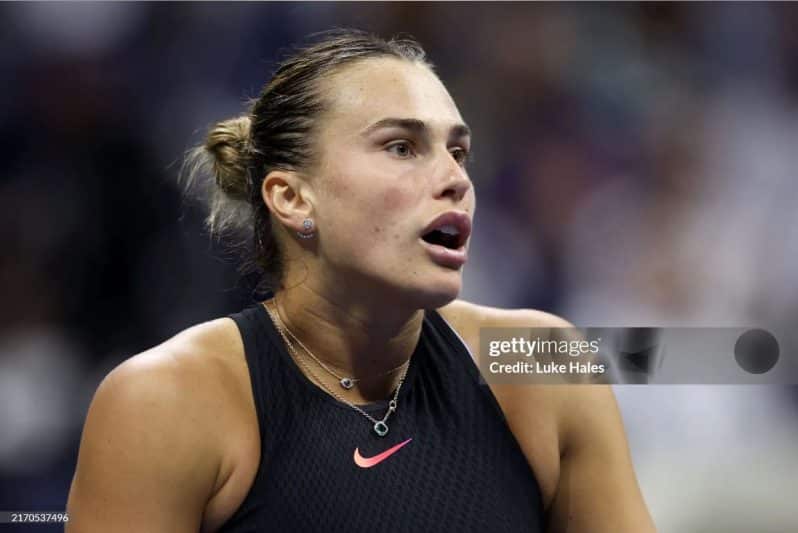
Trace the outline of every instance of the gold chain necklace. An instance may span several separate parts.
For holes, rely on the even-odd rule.
[[[388,408],[382,419],[378,420],[373,417],[361,408],[345,399],[335,392],[327,387],[303,362],[285,332],[285,328],[281,325],[283,319],[278,320],[269,308],[265,301],[263,305],[290,352],[303,368],[307,372],[311,375],[324,390],[335,398],[361,414],[373,423],[373,429],[378,436],[383,437],[388,433],[389,429],[387,422],[388,418],[398,409],[398,396],[402,385],[406,377],[409,366],[410,358],[407,362],[407,366],[403,372],[392,399],[389,401]],[[322,363],[303,346],[306,352],[312,356],[320,365]],[[275,305],[275,310],[279,318],[279,310]]]
[[[360,378],[341,376],[326,365],[314,355],[310,349],[305,346],[302,342],[283,322],[283,329],[312,359],[328,373],[337,379],[339,384],[343,389],[350,390],[358,382],[364,380],[368,380],[386,376],[395,372],[408,364],[410,359],[391,369],[382,373],[366,378]],[[279,316],[279,310],[275,303],[275,308]]]

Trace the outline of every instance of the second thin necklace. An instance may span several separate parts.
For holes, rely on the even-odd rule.
[[[375,418],[358,406],[348,401],[332,390],[326,387],[322,381],[317,378],[309,368],[307,368],[298,355],[286,332],[290,333],[284,325],[275,302],[276,317],[264,301],[263,305],[286,345],[289,351],[305,370],[316,379],[320,386],[328,393],[340,401],[361,414],[372,422],[374,432],[381,437],[385,436],[389,430],[387,423],[388,418],[398,409],[398,397],[409,368],[410,359],[408,359],[407,364],[401,376],[392,398],[388,404],[388,408],[383,418],[379,420]],[[322,363],[305,348],[305,349],[320,365],[324,366]]]
[[[374,379],[386,376],[399,370],[409,364],[410,359],[399,365],[391,369],[376,375],[363,378],[348,377],[340,375],[326,365],[313,354],[308,347],[304,345],[300,339],[292,332],[283,321],[282,326],[286,333],[295,342],[323,369],[329,374],[335,377],[342,388],[348,390],[352,389],[355,384],[360,381]],[[279,316],[279,310],[275,301],[275,309]]]

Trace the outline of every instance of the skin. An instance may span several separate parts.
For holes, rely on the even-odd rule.
[[[405,362],[418,340],[424,309],[434,309],[454,300],[462,287],[462,271],[439,266],[431,261],[419,237],[430,222],[445,211],[457,211],[472,217],[475,206],[474,191],[463,163],[471,138],[456,133],[465,123],[441,81],[426,67],[394,59],[372,59],[346,67],[325,84],[324,93],[335,95],[330,110],[321,120],[318,133],[320,156],[311,178],[288,172],[274,171],[263,181],[262,194],[280,228],[287,263],[285,289],[277,295],[280,312],[287,325],[313,353],[323,353],[334,368],[356,375],[374,375]],[[425,123],[424,132],[398,127],[374,127],[379,121],[410,118]],[[369,384],[373,390],[355,391],[348,399],[362,402],[390,390],[391,383]],[[310,216],[318,229],[318,237],[308,242],[290,236]]]
[[[440,214],[452,210],[474,216],[474,190],[462,161],[471,144],[456,106],[438,78],[423,65],[387,58],[365,60],[343,68],[324,83],[329,110],[319,123],[317,164],[303,172],[273,171],[263,181],[262,195],[273,216],[287,258],[284,284],[269,308],[321,360],[345,375],[373,376],[407,361],[419,338],[424,309],[438,309],[474,353],[478,353],[479,329],[486,326],[552,327],[570,325],[558,317],[534,310],[503,310],[478,306],[456,299],[462,284],[462,270],[434,263],[419,240],[422,230]],[[68,502],[69,531],[215,531],[235,512],[249,490],[260,462],[258,425],[241,338],[233,321],[225,318],[198,325],[123,363],[106,377],[95,395],[86,420],[77,467]],[[551,532],[584,532],[643,533],[655,530],[637,486],[619,412],[609,386],[490,386],[541,487]],[[341,395],[355,404],[385,398],[399,380],[398,373],[363,382]],[[380,121],[397,118],[423,122],[424,127],[372,127]],[[312,239],[296,239],[304,218],[313,218],[318,234]],[[335,379],[321,373],[308,379],[329,388]]]

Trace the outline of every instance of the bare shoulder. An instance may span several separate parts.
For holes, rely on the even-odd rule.
[[[600,421],[604,420],[613,423],[617,420],[617,407],[612,389],[609,385],[533,385],[535,386],[494,387],[494,389],[513,391],[512,398],[521,403],[520,409],[533,408],[527,401],[531,395],[535,395],[539,401],[541,396],[545,396],[549,406],[556,409],[561,447],[564,453],[566,446],[576,446],[591,436],[585,431],[592,426],[586,423],[586,417]],[[534,309],[502,309],[478,305],[461,300],[456,300],[439,310],[444,317],[469,345],[474,354],[478,353],[480,328],[489,327],[574,328],[573,324],[558,315]]]
[[[487,327],[530,328],[573,328],[572,324],[563,318],[548,312],[532,309],[505,309],[479,305],[462,300],[456,300],[437,310],[468,346],[477,364],[480,344],[480,329]],[[531,387],[502,387],[502,389],[522,392],[526,395],[542,395],[551,396],[561,391],[560,386],[537,386]]]
[[[559,316],[548,312],[532,309],[505,309],[475,304],[464,300],[457,299],[443,307],[439,308],[439,312],[470,346],[478,346],[479,328],[487,327],[574,327],[571,323]],[[472,354],[477,352],[472,349]]]
[[[116,367],[103,379],[92,400],[83,430],[77,466],[70,491],[67,507],[70,514],[69,531],[107,531],[112,524],[115,531],[197,531],[202,525],[206,504],[223,481],[225,465],[221,435],[225,434],[224,424],[235,398],[231,397],[230,387],[236,380],[235,352],[241,341],[230,319],[219,319],[189,328],[156,347],[131,357]]]
[[[214,421],[219,409],[227,407],[225,402],[232,401],[231,394],[240,393],[242,379],[249,381],[242,339],[234,322],[228,318],[219,318],[187,328],[161,344],[127,359],[112,370],[99,386],[95,398],[135,401],[146,402],[148,395],[161,401],[163,409],[158,410],[168,417],[170,411],[166,406],[178,406],[184,415],[193,413],[196,417],[195,422],[200,422],[200,418]],[[197,431],[204,426],[197,424]]]
[[[488,322],[492,325],[513,327],[518,326],[526,326],[533,327],[540,326],[567,327],[572,326],[568,321],[557,315],[540,310],[532,309],[506,309],[480,305],[463,300],[457,299],[438,310],[447,317],[475,320],[482,322]]]
[[[620,412],[611,386],[582,384],[560,385],[490,385],[505,414],[509,425],[537,476],[551,524],[550,531],[588,532],[605,531],[637,533],[656,531],[636,480]],[[470,346],[473,354],[478,354],[480,327],[496,327],[572,328],[573,324],[556,315],[533,309],[498,309],[456,300],[438,311]],[[622,510],[616,502],[624,502]]]

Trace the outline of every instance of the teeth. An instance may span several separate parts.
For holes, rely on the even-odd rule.
[[[437,230],[448,235],[458,235],[459,233],[458,229],[455,226],[451,225],[446,225],[439,228],[437,228]]]

